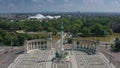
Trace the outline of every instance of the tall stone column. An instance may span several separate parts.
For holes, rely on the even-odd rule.
[[[61,37],[60,44],[60,50],[64,50],[63,45],[63,31],[64,27],[63,26],[63,22],[61,25],[61,34],[60,39]]]

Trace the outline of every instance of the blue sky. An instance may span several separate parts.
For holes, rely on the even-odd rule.
[[[0,0],[0,13],[5,13],[20,12],[61,12],[59,11],[68,12],[74,12],[78,11],[85,12],[120,12],[120,0]]]

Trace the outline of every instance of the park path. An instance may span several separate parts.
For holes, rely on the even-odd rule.
[[[53,49],[54,47],[57,51],[59,49],[60,45],[60,39],[54,43],[53,44]],[[63,38],[63,43],[65,43],[67,38],[69,38],[71,35],[68,33],[64,33]]]

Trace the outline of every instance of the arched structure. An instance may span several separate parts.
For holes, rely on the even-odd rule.
[[[52,43],[52,39],[50,38],[48,39],[40,39],[30,40],[26,40],[24,43],[24,44],[26,48],[27,53],[28,53],[32,50],[40,49],[44,50],[42,49],[51,49]]]
[[[95,54],[96,52],[96,42],[94,41],[87,40],[73,39],[72,46],[73,51],[74,50],[78,50],[83,51],[89,54]]]

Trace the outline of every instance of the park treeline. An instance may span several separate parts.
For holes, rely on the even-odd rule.
[[[116,43],[111,45],[112,51],[119,52],[120,52],[120,38],[116,37],[114,41]]]
[[[48,36],[46,35],[42,36],[38,34],[31,34],[23,33],[9,32],[5,30],[0,30],[0,44],[8,46],[19,46],[23,45],[25,40],[39,39],[39,38],[43,39],[42,38],[46,39]]]
[[[64,32],[70,32],[72,33],[74,37],[79,36],[86,37],[93,36],[97,36],[101,37],[110,35],[114,32],[115,32],[119,33],[120,31],[120,17],[79,17],[72,16],[68,17],[64,17],[57,19],[47,20],[49,19],[44,20],[40,21],[42,20],[31,19],[33,20],[10,20],[0,19],[0,42],[1,42],[7,45],[10,44],[11,39],[12,40],[15,42],[19,42],[14,44],[14,45],[23,44],[24,38],[31,39],[33,39],[33,36],[25,34],[19,34],[14,31],[20,30],[24,30],[26,32],[42,32],[44,31],[49,32],[53,32],[53,34],[57,34],[55,33],[60,32],[61,23],[63,22],[64,30]],[[31,38],[27,38],[28,35]],[[40,37],[35,37],[38,38]]]

